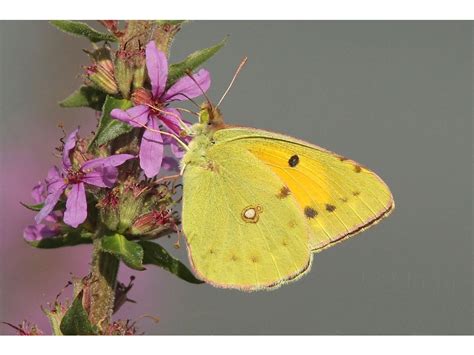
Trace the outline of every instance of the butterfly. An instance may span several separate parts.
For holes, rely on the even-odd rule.
[[[213,286],[248,291],[271,289],[298,278],[310,270],[313,254],[347,239],[373,225],[389,214],[394,209],[394,200],[388,187],[374,172],[356,162],[307,142],[288,136],[259,129],[226,125],[218,106],[214,106],[209,99],[201,107],[198,123],[191,127],[193,137],[181,162],[184,189],[183,194],[182,225],[186,240],[190,262],[197,276]]]

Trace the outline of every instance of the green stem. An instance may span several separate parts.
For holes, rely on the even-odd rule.
[[[111,254],[102,252],[100,246],[101,242],[101,238],[96,238],[93,243],[93,255],[91,269],[91,285],[90,283],[91,293],[90,310],[89,317],[92,324],[100,326],[109,323],[113,312],[115,297],[115,291],[117,280],[117,275],[119,267],[119,260]]]

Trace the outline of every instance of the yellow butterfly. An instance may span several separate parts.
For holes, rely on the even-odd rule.
[[[253,128],[227,126],[224,122],[219,109],[208,101],[201,106],[199,122],[192,127],[193,137],[181,162],[184,189],[183,198],[182,224],[188,247],[189,258],[196,274],[203,280],[215,286],[250,291],[275,288],[291,280],[297,279],[310,269],[313,254],[348,238],[376,223],[389,214],[394,208],[393,197],[387,185],[373,172],[353,161],[319,147],[292,137]]]

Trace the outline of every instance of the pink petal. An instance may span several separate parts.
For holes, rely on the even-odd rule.
[[[61,220],[63,215],[62,211],[54,211],[49,214],[49,215],[45,217],[44,221],[55,223],[56,223],[60,220]]]
[[[148,75],[149,76],[152,88],[152,93],[154,98],[158,98],[164,91],[166,85],[168,74],[168,62],[166,56],[162,51],[158,50],[154,41],[150,41],[146,46],[146,63]]]
[[[59,170],[56,166],[54,166],[49,169],[48,174],[46,180],[46,188],[48,193],[51,194],[58,190],[60,188],[65,184],[64,180]]]
[[[96,168],[92,171],[87,173],[83,178],[82,181],[91,185],[102,187],[113,187],[117,179],[118,175],[118,168],[110,166],[108,167],[101,166]]]
[[[160,170],[161,165],[163,157],[163,140],[161,134],[157,132],[146,129],[143,135],[141,143],[139,155],[140,159],[140,166],[144,171],[145,175],[149,178],[156,176]],[[159,129],[159,125],[156,118],[151,118],[148,124],[148,127],[154,129]]]
[[[139,105],[131,108],[126,111],[118,109],[113,109],[110,114],[114,118],[123,122],[129,124],[134,127],[141,127],[145,126],[148,120],[148,116],[150,111],[149,107],[143,105]]]
[[[39,204],[39,203],[43,202],[44,198],[44,194],[46,193],[45,184],[46,183],[39,181],[33,188],[31,194],[35,203]]]
[[[113,155],[108,157],[102,158],[98,158],[90,160],[84,163],[81,168],[83,171],[91,169],[98,167],[116,167],[121,165],[130,159],[135,158],[135,156],[130,154],[116,154],[118,155]]]
[[[179,124],[175,116],[163,114],[160,118],[163,124],[167,127],[170,132],[176,134],[181,141],[186,143],[190,141],[192,137],[179,137],[180,132],[183,130]],[[170,144],[171,150],[173,154],[176,158],[181,159],[185,152],[179,143],[174,138],[166,136],[166,144]],[[166,111],[174,113],[179,115],[179,112],[176,110],[171,108],[167,108]],[[187,121],[183,121],[188,127],[191,126],[191,123]]]
[[[66,209],[64,215],[64,222],[69,225],[75,228],[80,224],[84,222],[87,217],[87,207],[86,196],[85,192],[84,183],[73,184],[69,194],[66,204]]]
[[[59,231],[57,228],[48,226],[43,224],[40,224],[36,225],[30,225],[25,228],[23,235],[24,239],[29,242],[34,241],[42,240],[46,238],[54,237],[54,236],[58,235]]]
[[[181,159],[183,156],[185,152],[183,148],[181,146],[174,138],[170,145],[171,150],[173,154],[176,158]]]
[[[59,168],[55,166],[52,166],[48,171],[46,181],[52,180],[56,180],[59,178],[61,178],[61,174]]]
[[[182,117],[178,110],[177,110],[173,108],[168,108],[168,107],[163,111],[167,112],[160,115],[160,119],[162,122],[168,129],[171,133],[176,133],[174,134],[179,135],[182,130],[183,130],[180,125],[177,117],[181,118]],[[184,123],[190,125],[190,123],[185,121],[181,119]]]
[[[210,88],[211,82],[210,74],[206,69],[201,69],[196,74],[192,74],[194,78],[198,85],[188,76],[183,77],[176,82],[172,87],[167,90],[162,99],[162,100],[167,101],[183,101],[197,97],[202,95],[202,91],[206,92]]]
[[[46,198],[43,207],[35,217],[35,220],[37,224],[38,224],[46,217],[51,213],[58,201],[66,186],[64,183],[60,188],[57,188],[54,192],[49,194]]]
[[[67,169],[69,169],[72,165],[70,160],[70,156],[69,156],[72,149],[74,149],[77,141],[77,135],[79,128],[78,128],[72,132],[66,139],[63,150],[63,156],[62,160],[63,162],[63,166]]]

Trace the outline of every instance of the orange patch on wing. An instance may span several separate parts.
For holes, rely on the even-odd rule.
[[[298,164],[292,167],[289,163],[293,155],[282,152],[278,152],[262,145],[252,147],[250,150],[256,157],[266,163],[272,170],[276,174],[280,177],[302,207],[317,204],[323,206],[327,203],[331,203],[329,182],[325,177],[324,168],[319,164],[313,160],[307,160],[304,156],[300,156]]]

